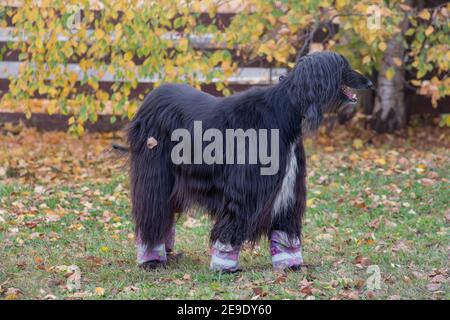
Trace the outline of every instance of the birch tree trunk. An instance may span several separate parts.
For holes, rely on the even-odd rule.
[[[404,35],[408,26],[408,17],[405,15],[400,31],[394,35],[388,42],[380,68],[378,78],[377,96],[375,98],[375,104],[372,115],[372,125],[373,129],[380,133],[385,132],[392,132],[405,127],[407,114],[404,99],[404,81],[405,77],[404,62],[404,58],[405,50],[403,45]],[[392,71],[394,71],[394,75],[392,77]]]

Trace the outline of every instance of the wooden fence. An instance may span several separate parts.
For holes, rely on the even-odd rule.
[[[277,82],[280,75],[286,73],[287,69],[277,67],[263,59],[254,60],[250,62],[244,61],[232,50],[233,59],[238,63],[238,72],[228,79],[230,89],[234,91],[241,91],[251,86],[260,86],[269,85]],[[11,34],[14,27],[11,19],[7,19],[7,28],[0,28],[0,52],[6,51],[0,61],[0,97],[4,95],[9,89],[10,78],[17,77],[19,66],[19,53],[9,49],[8,43],[18,40]],[[67,130],[67,116],[59,115],[33,114],[31,119],[26,119],[23,113],[15,113],[4,110],[0,104],[0,124],[7,122],[17,123],[21,121],[26,125],[36,127],[42,130]],[[418,95],[412,90],[405,89],[407,105],[410,113],[428,113],[437,114],[450,112],[450,98],[448,97],[440,100],[437,108],[432,108],[430,99]],[[119,121],[113,124],[109,120],[109,116],[101,115],[95,124],[87,123],[86,128],[91,131],[107,131],[116,130],[122,127],[127,121]],[[139,84],[131,93],[131,97],[137,97],[150,91],[156,79],[148,77],[139,78]],[[200,37],[193,36],[190,40],[196,48],[209,51],[217,49],[211,46],[208,36]],[[110,92],[112,86],[116,81],[112,75],[105,73],[100,80],[100,89]],[[230,23],[233,13],[218,13],[216,23],[220,28],[224,28]],[[67,67],[78,74],[80,81],[82,73],[77,60],[71,60]],[[214,83],[202,85],[202,90],[215,95],[220,95],[216,88]],[[319,43],[327,36],[322,30],[314,35],[313,42]],[[204,23],[210,22],[207,14],[202,14],[199,19]],[[34,98],[45,99],[45,95],[36,94]],[[81,82],[77,81],[79,91],[83,90]],[[368,102],[373,104],[373,99],[363,99]],[[140,60],[136,57],[134,61],[138,65]],[[172,37],[177,34],[167,34]],[[370,106],[365,106],[365,109],[370,109]],[[59,41],[65,41],[62,37]]]

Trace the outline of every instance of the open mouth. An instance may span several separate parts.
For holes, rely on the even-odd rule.
[[[341,86],[341,91],[343,95],[346,99],[345,104],[356,104],[358,101],[357,96],[349,87],[345,86]]]

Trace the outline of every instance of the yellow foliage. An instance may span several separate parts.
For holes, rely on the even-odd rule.
[[[103,39],[104,35],[104,31],[100,29],[96,29],[95,34],[94,32],[94,36],[95,36],[97,40],[99,40]]]
[[[392,80],[395,74],[395,69],[392,67],[390,67],[386,72],[386,77],[388,80]]]
[[[450,69],[450,45],[443,31],[448,22],[444,14],[427,9],[416,12],[399,0],[374,4],[373,0],[313,0],[277,2],[254,0],[244,1],[229,25],[219,29],[203,25],[195,12],[205,12],[214,20],[217,14],[217,6],[221,1],[207,1],[191,0],[182,5],[176,1],[153,0],[144,6],[138,0],[119,0],[103,1],[101,11],[95,1],[58,1],[42,0],[39,8],[34,1],[25,1],[21,9],[8,13],[15,25],[15,34],[20,40],[12,44],[12,49],[20,52],[19,76],[11,81],[7,98],[17,98],[38,93],[47,95],[56,102],[46,111],[57,114],[70,100],[69,121],[73,133],[82,134],[84,121],[95,118],[102,108],[100,101],[110,101],[117,112],[132,118],[143,95],[133,100],[130,96],[142,77],[155,78],[154,88],[163,82],[184,81],[196,87],[200,84],[199,79],[220,79],[215,88],[230,95],[226,78],[236,73],[237,63],[233,63],[231,48],[243,59],[263,58],[279,67],[293,68],[296,57],[296,48],[302,47],[306,30],[311,30],[317,24],[326,25],[332,17],[339,16],[333,22],[341,25],[336,35],[323,43],[324,49],[339,51],[351,60],[352,65],[364,72],[370,72],[379,66],[389,41],[398,36],[405,11],[409,14],[411,21],[407,36],[413,39],[408,52],[410,59],[394,59],[395,66],[400,67],[404,61],[410,61],[417,72],[412,82],[420,88],[420,92],[431,97],[434,104],[442,97],[450,94],[448,79],[441,76]],[[83,18],[73,30],[67,26],[68,4],[83,7]],[[109,92],[99,91],[99,83],[106,72],[111,76],[122,81]],[[212,41],[207,44],[216,50],[206,51],[195,47],[194,37],[207,35]],[[78,61],[79,72],[68,71],[64,66],[73,60]],[[81,93],[74,89],[77,81],[91,88]],[[427,81],[422,77],[435,68],[439,75]],[[387,70],[386,77],[392,80],[396,71],[392,68]],[[0,27],[6,25],[5,15],[0,14]],[[28,37],[19,37],[23,32]],[[356,141],[355,149],[361,144]]]

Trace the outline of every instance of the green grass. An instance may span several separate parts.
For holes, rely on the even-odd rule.
[[[345,130],[334,130],[335,140],[322,131],[317,137],[305,141],[308,157],[308,209],[304,220],[303,255],[310,267],[296,273],[273,273],[266,240],[254,248],[245,247],[241,256],[242,274],[223,275],[209,271],[208,234],[212,224],[203,213],[194,210],[177,222],[176,250],[184,256],[166,269],[146,273],[136,266],[132,223],[130,219],[129,195],[124,161],[102,151],[110,145],[111,137],[88,134],[81,140],[73,139],[62,133],[41,133],[26,131],[16,136],[2,136],[0,143],[0,299],[36,299],[48,296],[63,299],[83,298],[90,299],[356,299],[410,298],[415,299],[449,299],[448,239],[450,159],[446,131],[435,128],[410,128],[410,137],[390,135],[372,137],[367,131],[351,134]],[[69,273],[64,269],[75,264],[81,271],[81,289],[73,291],[67,289]],[[371,265],[380,269],[380,289],[368,288]],[[355,145],[354,136],[361,140]]]
[[[202,213],[193,213],[194,225],[184,217],[178,221],[176,250],[185,254],[178,262],[163,270],[145,272],[136,266],[127,188],[125,175],[120,174],[105,184],[86,184],[70,186],[50,186],[41,194],[32,186],[0,182],[0,206],[4,221],[0,225],[0,283],[4,298],[36,299],[50,294],[62,299],[73,297],[73,293],[67,290],[65,272],[54,270],[56,266],[77,265],[81,271],[81,291],[86,299],[240,299],[261,298],[266,299],[345,298],[410,298],[414,299],[449,298],[448,283],[443,282],[437,291],[430,291],[427,287],[433,275],[448,272],[448,227],[443,214],[448,209],[449,189],[445,179],[439,179],[431,186],[424,186],[419,182],[423,175],[414,170],[396,171],[389,175],[375,167],[343,166],[330,167],[315,164],[309,178],[309,207],[305,220],[303,250],[305,261],[313,266],[300,272],[283,275],[272,271],[267,243],[263,242],[255,248],[245,248],[240,261],[245,272],[233,275],[223,275],[209,271],[208,234],[211,223]],[[381,289],[369,290],[366,282],[368,265],[377,265],[381,272]],[[449,177],[449,161],[434,170],[441,177]],[[6,295],[5,288],[18,288],[22,293]],[[95,294],[98,287],[105,289],[103,295]],[[379,217],[379,225],[373,222]],[[54,219],[56,213],[60,219]]]

